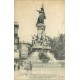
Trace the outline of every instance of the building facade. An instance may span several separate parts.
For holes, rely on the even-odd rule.
[[[28,57],[31,52],[31,44],[27,43],[23,41],[24,42],[20,42],[19,47],[20,45],[20,59],[24,60],[28,58]]]
[[[23,64],[28,57],[30,53],[31,55],[31,44],[29,43],[27,43],[23,41],[19,41],[18,33],[19,25],[17,22],[14,22],[14,70],[19,70],[23,65]]]
[[[18,70],[19,68],[19,63],[18,65],[20,57],[18,56],[20,56],[19,51],[19,40],[18,33],[19,25],[16,21],[14,24],[14,70]]]

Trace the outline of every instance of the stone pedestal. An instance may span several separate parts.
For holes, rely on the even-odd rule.
[[[32,42],[32,51],[31,60],[32,60],[36,59],[35,60],[39,61],[37,60],[41,60],[39,58],[39,54],[41,53],[47,56],[50,56],[48,54],[50,53],[47,53],[51,50],[50,41],[49,37],[45,35],[45,30],[46,26],[44,24],[40,23],[37,25],[37,36],[34,36]],[[34,58],[34,59],[33,59],[33,58]]]
[[[45,29],[45,25],[41,23],[37,25],[37,35],[40,40],[41,38],[44,34]]]

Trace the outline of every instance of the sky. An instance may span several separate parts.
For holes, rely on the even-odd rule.
[[[46,35],[50,36],[52,38],[57,37],[60,33],[64,33],[65,32],[65,28],[64,24],[65,26],[65,20],[64,22],[65,18],[65,6],[64,2],[65,4],[64,0],[14,0],[14,22],[18,22],[19,24],[19,28],[18,32],[20,39],[20,41],[30,42],[31,44],[32,36],[35,34],[37,34],[37,29],[36,25],[37,19],[39,15],[39,13],[35,10],[40,10],[40,9],[43,3],[44,7],[46,18],[44,22],[46,26],[46,30],[45,31]]]

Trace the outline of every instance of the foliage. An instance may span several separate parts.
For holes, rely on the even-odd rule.
[[[57,37],[54,37],[54,38],[50,40],[51,50],[51,51],[54,55],[55,58],[59,60],[64,60],[65,58],[65,34],[61,34]]]
[[[45,63],[47,63],[48,62],[50,58],[44,53],[39,53],[39,55],[38,55],[40,60],[41,60]]]

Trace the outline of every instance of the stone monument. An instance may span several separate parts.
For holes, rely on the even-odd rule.
[[[36,26],[37,28],[37,35],[34,35],[32,38],[32,55],[31,56],[34,62],[34,59],[38,61],[38,60],[42,59],[41,60],[46,62],[53,58],[53,55],[51,59],[50,49],[51,51],[50,40],[50,39],[47,35],[46,37],[45,31],[46,27],[44,23],[44,21],[46,18],[43,5],[42,4],[41,10],[37,10],[38,13],[39,11],[39,16],[37,20]]]

